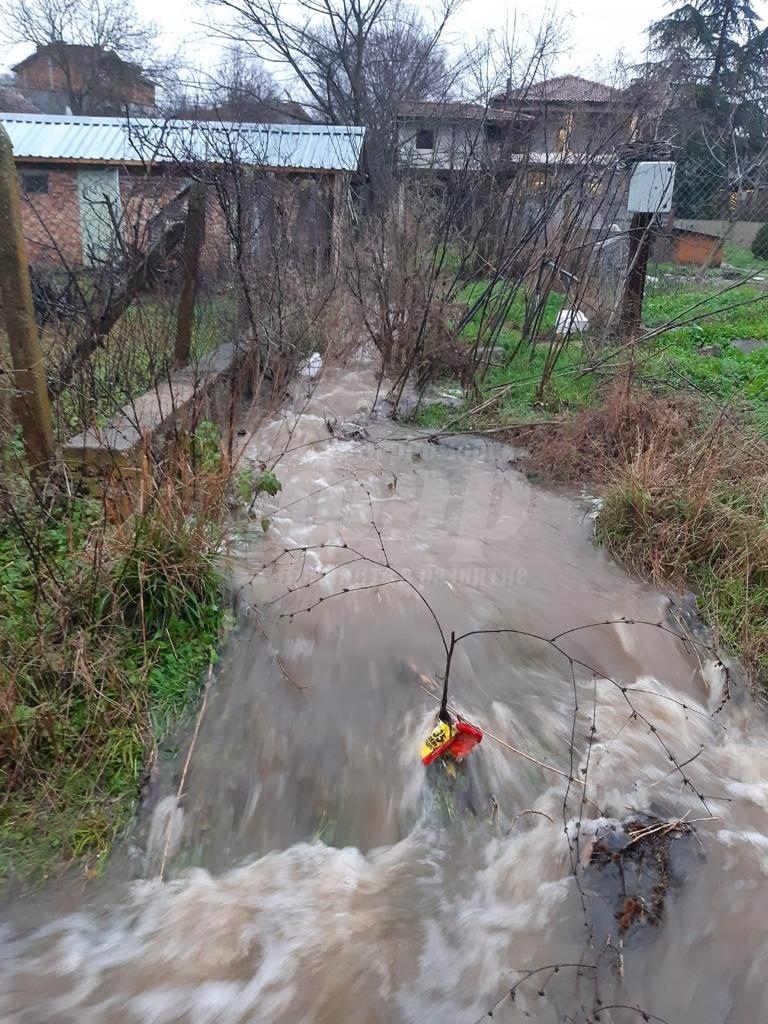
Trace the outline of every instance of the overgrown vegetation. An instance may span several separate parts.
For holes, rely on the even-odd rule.
[[[687,289],[678,284],[650,289],[644,305],[644,324],[649,333],[660,332],[645,342],[636,357],[634,372],[642,389],[663,394],[684,392],[714,401],[727,401],[762,421],[768,421],[768,347],[757,344],[768,339],[768,294],[755,284],[737,284],[725,294],[718,294],[724,285]],[[479,399],[468,397],[460,411],[451,403],[423,401],[416,413],[416,422],[428,428],[441,428],[458,417],[464,429],[496,428],[522,421],[535,421],[559,413],[574,413],[600,404],[607,383],[627,370],[627,354],[619,347],[602,347],[596,351],[588,338],[575,333],[559,353],[543,388],[542,381],[553,347],[557,345],[554,326],[567,298],[561,293],[550,292],[535,344],[521,342],[525,317],[525,292],[520,288],[511,304],[506,321],[497,336],[494,357],[479,383]],[[478,311],[460,333],[469,345],[475,342],[483,312]],[[475,281],[459,294],[468,308],[483,285]],[[465,414],[482,405],[481,412]]]
[[[597,521],[597,536],[619,560],[655,583],[695,591],[703,613],[726,646],[740,657],[754,678],[768,679],[768,445],[745,432],[719,419],[691,438],[671,437],[661,423],[643,451],[624,465],[606,492],[604,506]]]
[[[110,503],[86,497],[64,498],[60,492],[46,502],[26,483],[3,495],[3,514],[0,524],[0,703],[0,874],[44,875],[81,856],[94,868],[130,815],[157,754],[157,743],[185,710],[192,707],[224,623],[223,594],[217,559],[230,476],[213,453],[219,444],[214,432],[203,430],[187,451],[177,450],[176,473],[159,479],[144,510],[123,521],[109,519]],[[18,450],[7,457],[18,466]],[[194,476],[190,459],[197,447]]]

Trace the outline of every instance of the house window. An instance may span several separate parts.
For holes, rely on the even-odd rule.
[[[416,149],[423,151],[430,151],[434,149],[435,141],[435,134],[433,129],[422,128],[417,131],[416,140]]]
[[[485,137],[488,142],[499,142],[502,136],[501,127],[499,124],[491,122],[486,122],[484,126]]]
[[[48,174],[36,172],[21,172],[19,176],[22,190],[26,194],[48,194]]]

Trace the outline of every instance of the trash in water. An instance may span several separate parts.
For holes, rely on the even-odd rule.
[[[702,855],[692,842],[696,835],[695,827],[684,820],[666,820],[644,813],[634,815],[622,821],[604,819],[594,824],[594,832],[588,836],[589,822],[582,823],[581,836],[582,843],[580,881],[590,925],[596,940],[602,945],[607,944],[619,949],[630,936],[649,926],[657,926],[662,918],[670,888],[681,883],[700,860]]]
[[[604,500],[601,496],[591,501],[586,513],[585,517],[593,521],[597,520],[604,506]]]
[[[439,718],[434,728],[426,738],[421,749],[421,754],[423,765],[428,766],[440,758],[446,757],[453,761],[459,762],[464,760],[475,746],[482,742],[483,734],[479,728],[459,717],[454,721],[448,715],[446,719]]]

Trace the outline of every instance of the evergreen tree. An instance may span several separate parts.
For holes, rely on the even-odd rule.
[[[764,82],[762,64],[768,55],[768,29],[761,29],[758,16],[751,0],[693,0],[675,9],[649,27],[652,44],[662,53],[688,68],[692,79],[699,84],[706,84],[731,96],[746,95]]]
[[[672,85],[671,120],[679,147],[676,210],[680,217],[719,217],[727,214],[729,193],[754,179],[764,151],[766,106],[766,63],[768,59],[768,28],[763,28],[752,0],[690,0],[650,26],[650,38],[657,55],[656,69],[663,69]]]

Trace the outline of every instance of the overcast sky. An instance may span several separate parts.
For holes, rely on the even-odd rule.
[[[451,23],[450,36],[464,43],[492,29],[502,28],[517,18],[518,29],[538,25],[547,6],[562,20],[569,40],[556,68],[557,72],[572,71],[600,76],[600,68],[609,66],[620,51],[630,60],[641,56],[645,48],[647,24],[664,13],[666,6],[665,0],[572,0],[548,5],[539,0],[465,0],[464,6]],[[164,46],[170,50],[182,44],[191,62],[210,68],[216,59],[216,46],[211,40],[211,33],[194,24],[204,22],[207,15],[203,6],[184,0],[134,0],[140,14],[158,25]],[[30,47],[16,47],[13,52],[0,50],[0,59],[6,67],[30,53]],[[764,14],[768,11],[768,0],[756,0],[756,8]],[[431,0],[415,0],[416,5],[426,9],[431,8]]]

